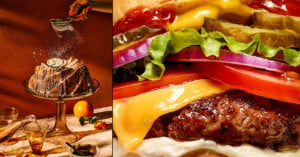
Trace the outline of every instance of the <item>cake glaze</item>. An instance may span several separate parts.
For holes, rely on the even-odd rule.
[[[83,61],[73,57],[68,58],[70,59],[64,60],[66,59],[54,58],[48,59],[46,64],[41,62],[41,65],[35,67],[35,72],[30,78],[28,82],[28,88],[34,93],[39,95],[43,95],[49,97],[56,97],[71,96],[91,91],[93,85],[93,81],[86,66]]]

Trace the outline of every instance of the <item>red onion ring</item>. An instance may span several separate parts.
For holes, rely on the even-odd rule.
[[[168,56],[167,61],[186,62],[218,62],[232,64],[240,65],[258,68],[276,72],[282,73],[291,69],[289,65],[284,63],[263,58],[255,56],[252,56],[245,54],[234,53],[228,50],[221,49],[220,57],[211,56],[209,57],[205,57],[200,47],[188,47],[183,50],[179,53]],[[125,49],[113,52],[113,68],[116,68],[131,62],[145,57],[149,55],[149,51],[148,49],[153,37],[140,42]]]
[[[221,49],[220,56],[218,57],[215,56],[205,57],[200,47],[189,47],[176,54],[168,56],[167,60],[169,61],[184,62],[218,62],[232,64],[240,65],[258,68],[276,72],[278,72],[282,73],[290,69],[291,69],[289,65],[284,63],[267,59],[255,56],[253,56],[245,54],[234,53],[228,50]]]
[[[131,62],[136,60],[140,59],[149,55],[149,51],[148,49],[151,42],[153,38],[149,38],[145,40],[131,46],[125,49],[113,52],[113,68],[116,68]]]

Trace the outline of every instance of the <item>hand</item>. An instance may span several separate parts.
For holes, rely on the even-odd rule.
[[[88,0],[77,0],[75,1],[70,5],[69,16],[72,17],[72,20],[77,21],[83,20],[87,19],[87,15],[88,11],[92,9],[90,5],[89,7]]]

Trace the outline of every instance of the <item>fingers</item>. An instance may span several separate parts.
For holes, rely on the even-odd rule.
[[[85,20],[87,19],[87,15],[89,10],[90,10],[88,6],[87,8],[85,8],[80,12],[82,13],[78,14],[75,16],[73,18],[74,21]]]
[[[93,8],[87,5],[83,5],[79,4],[76,0],[74,3],[70,5],[69,16],[72,17],[73,20],[76,21],[83,20],[87,19],[87,15],[88,11],[92,9]]]
[[[69,16],[75,16],[79,10],[78,7],[79,4],[75,1],[75,2],[70,5],[69,11],[68,15],[69,13]]]

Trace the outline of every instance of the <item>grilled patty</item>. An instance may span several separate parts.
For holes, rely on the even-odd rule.
[[[299,138],[300,128],[300,107],[295,104],[289,104],[253,95],[240,91],[231,91],[221,94],[195,101],[178,111],[163,116],[156,120],[146,138],[153,137],[167,136],[179,141],[187,141],[196,140],[201,138],[215,141],[221,144],[239,145],[243,143],[248,143],[259,147],[276,149],[287,146],[294,146],[298,147],[300,142]]]

